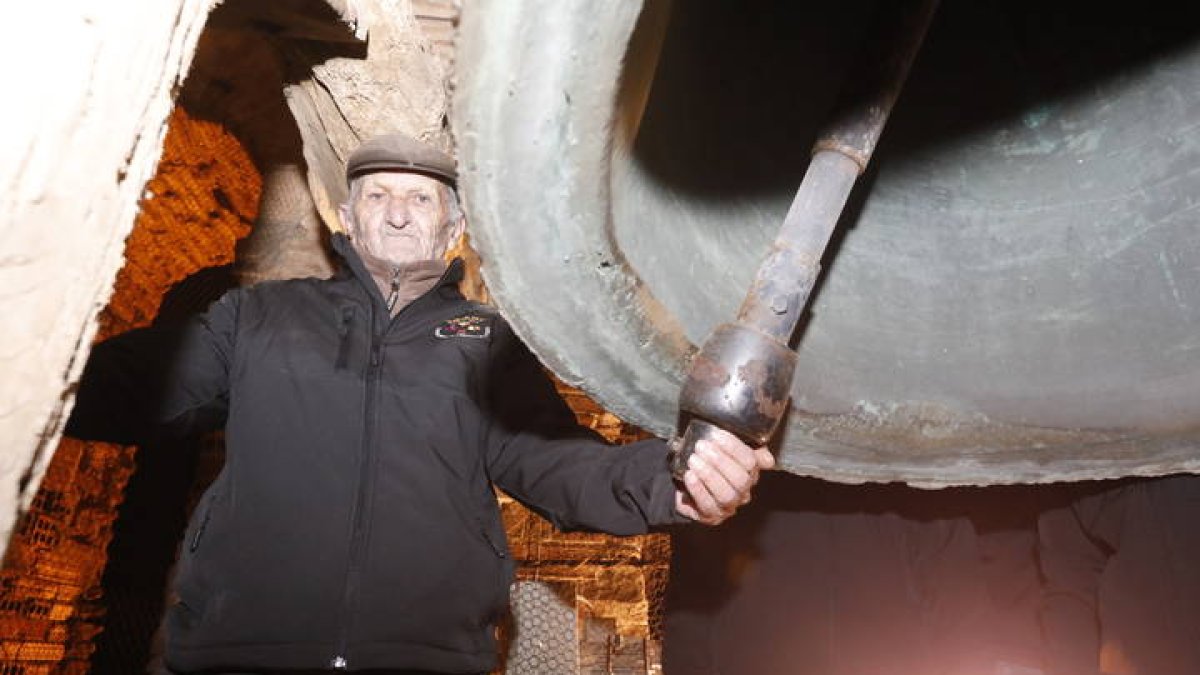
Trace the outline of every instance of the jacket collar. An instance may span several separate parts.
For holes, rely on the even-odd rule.
[[[346,234],[341,232],[336,232],[331,235],[331,245],[336,254],[341,258],[342,264],[335,275],[335,279],[351,280],[368,293],[371,298],[381,306],[386,306],[386,301],[368,270]],[[461,297],[458,286],[464,275],[464,261],[456,256],[448,265],[442,276],[427,295],[435,291],[444,294],[448,292],[455,297]]]

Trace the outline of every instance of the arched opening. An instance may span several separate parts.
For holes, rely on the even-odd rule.
[[[318,132],[312,107],[297,107],[315,67],[331,77],[336,59],[366,60],[367,46],[325,2],[259,3],[242,0],[223,3],[209,18],[171,116],[157,173],[147,184],[110,301],[100,314],[96,341],[150,323],[176,321],[201,310],[231,287],[269,279],[327,275],[331,268],[323,246],[327,230],[310,186],[312,166],[305,156],[304,135]],[[29,511],[19,520],[0,574],[0,658],[5,674],[139,673],[155,653],[155,635],[167,597],[165,587],[188,512],[222,465],[221,439],[218,434],[167,447],[124,447],[64,438],[57,446]],[[519,637],[521,614],[508,631],[512,640],[553,637],[574,660],[582,649],[592,662],[658,663],[658,626],[651,627],[653,608],[665,584],[667,549],[665,536],[623,539],[594,535],[563,535],[512,500],[504,500],[503,509],[521,580],[536,582],[514,598],[528,620],[566,613],[563,621],[549,626],[557,634]],[[421,110],[398,111],[444,135],[444,90],[457,16],[456,3],[430,0],[411,2],[412,15],[397,22],[416,32],[405,39],[381,29],[379,39],[412,58],[423,58],[434,77],[409,96]],[[642,435],[572,389],[562,391],[583,422],[616,442],[632,440]],[[513,648],[509,656],[511,667],[548,662],[549,653]]]

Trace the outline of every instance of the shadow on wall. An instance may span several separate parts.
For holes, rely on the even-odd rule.
[[[847,486],[773,473],[764,478],[754,502],[723,528],[687,528],[674,533],[671,581],[666,600],[665,672],[675,675],[862,675],[869,672],[893,675],[1064,675],[1093,674],[1191,675],[1200,671],[1200,544],[1200,478],[1193,476],[1072,484],[921,491],[899,486]]]
[[[153,643],[167,599],[165,588],[188,517],[200,494],[215,477],[223,460],[223,445],[218,434],[184,438],[134,449],[135,468],[128,480],[113,525],[113,536],[106,550],[107,562],[100,583],[105,608],[101,632],[96,639],[88,670],[93,675],[118,674],[141,671],[160,647]],[[164,296],[153,325],[168,326],[184,322],[204,310],[227,290],[236,286],[233,264],[203,268],[172,286]]]

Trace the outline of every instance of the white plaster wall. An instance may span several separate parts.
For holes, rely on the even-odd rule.
[[[64,414],[69,409],[70,385],[77,379],[95,330],[95,314],[108,300],[143,186],[156,167],[174,92],[184,76],[206,18],[217,0],[54,0],[39,3],[17,0],[0,8],[0,84],[4,92],[0,112],[0,324],[0,545],[6,546],[16,516],[35,491],[60,432]]]

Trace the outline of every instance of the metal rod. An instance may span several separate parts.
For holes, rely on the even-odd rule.
[[[868,164],[938,4],[938,0],[882,1],[871,30],[828,124],[814,146],[813,157],[776,238],[758,270],[733,324],[719,325],[695,357],[680,395],[680,430],[672,442],[674,472],[681,476],[697,441],[719,426],[758,446],[767,443],[786,411],[797,354],[787,346],[807,303],[821,268],[819,264],[856,180]]]
[[[820,271],[820,261],[856,180],[868,164],[934,14],[938,0],[920,0],[906,3],[889,1],[880,2],[882,13],[875,18],[873,27],[851,73],[851,77],[828,124],[814,146],[813,157],[774,243],[761,266],[739,311],[737,321],[752,326],[782,341],[790,340]]]

